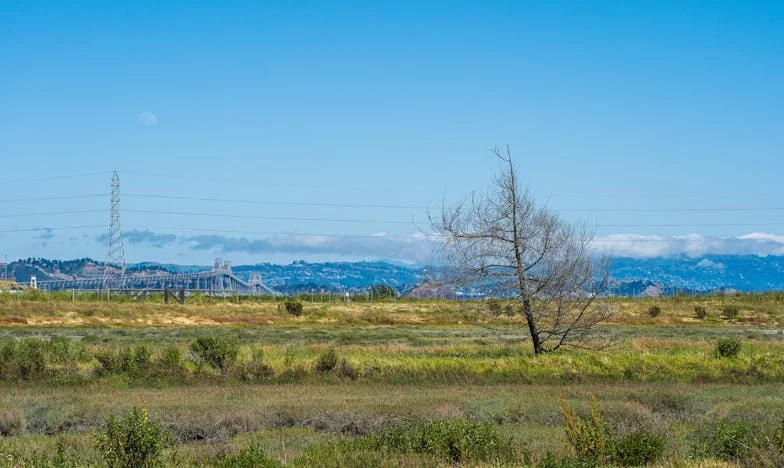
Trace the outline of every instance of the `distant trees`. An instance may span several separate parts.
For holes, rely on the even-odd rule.
[[[371,286],[369,291],[371,296],[375,299],[395,298],[399,295],[396,290],[390,286],[383,284],[378,284]]]
[[[443,239],[445,259],[451,267],[456,280],[466,283],[488,282],[495,285],[500,296],[508,297],[519,306],[512,308],[524,316],[535,354],[556,350],[563,346],[590,347],[588,340],[592,327],[610,316],[610,309],[596,301],[597,294],[605,287],[609,270],[607,260],[593,258],[588,250],[594,235],[582,224],[569,224],[544,207],[537,207],[527,188],[520,183],[517,167],[514,163],[509,148],[504,152],[495,147],[491,152],[502,162],[502,168],[486,196],[472,196],[457,204],[443,207],[439,216],[430,216],[431,226]]]

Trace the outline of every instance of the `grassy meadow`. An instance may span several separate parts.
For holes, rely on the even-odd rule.
[[[141,303],[117,296],[111,299],[27,291],[20,295],[0,294],[0,466],[107,466],[106,454],[96,441],[110,414],[121,417],[140,407],[172,435],[172,443],[162,450],[159,462],[168,466],[513,466],[783,466],[784,447],[784,294],[683,297],[652,299],[605,299],[617,314],[597,330],[597,343],[609,340],[613,345],[600,351],[566,350],[534,357],[520,316],[491,313],[486,301],[445,301],[327,302],[325,297],[301,298],[302,313],[290,314],[281,299],[189,297],[185,304],[166,304],[156,296]]]

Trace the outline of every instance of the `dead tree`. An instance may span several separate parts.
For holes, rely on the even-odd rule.
[[[502,162],[502,168],[485,197],[472,196],[452,206],[444,205],[439,216],[430,216],[431,228],[438,233],[443,241],[445,259],[452,272],[462,283],[492,285],[495,294],[514,302],[516,310],[524,316],[536,355],[567,346],[589,348],[597,345],[589,339],[592,329],[611,315],[609,308],[596,300],[606,285],[609,270],[607,260],[594,258],[589,251],[594,233],[583,223],[569,224],[545,207],[537,207],[528,189],[520,183],[517,170],[508,147],[504,153],[496,147],[491,152]]]

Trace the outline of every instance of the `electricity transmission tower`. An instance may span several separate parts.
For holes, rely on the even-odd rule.
[[[126,271],[125,258],[120,219],[120,182],[118,174],[115,170],[111,180],[111,205],[110,218],[107,241],[107,251],[106,262],[104,266],[103,285],[103,289],[124,289],[125,285],[125,275]],[[111,269],[113,265],[119,269],[119,274],[113,274]]]

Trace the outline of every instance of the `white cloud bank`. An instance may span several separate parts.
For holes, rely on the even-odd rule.
[[[440,243],[436,238],[420,233],[398,236],[382,232],[364,236],[340,235],[311,235],[291,234],[252,238],[241,236],[207,235],[177,236],[173,234],[157,233],[145,230],[125,232],[129,244],[140,244],[161,248],[177,244],[195,250],[205,250],[228,254],[232,252],[263,255],[284,253],[302,255],[328,256],[374,259],[380,258],[408,262],[422,262],[435,261],[437,249]],[[697,234],[666,236],[631,234],[620,234],[595,237],[592,248],[595,253],[619,257],[666,257],[682,255],[697,257],[710,254],[725,255],[784,255],[784,235],[757,232],[729,238],[710,237]],[[720,269],[724,267],[721,263],[705,260],[699,263],[700,268],[711,269]]]
[[[641,235],[637,234],[622,234],[603,236],[598,236],[594,239],[593,248],[596,252],[617,257],[665,257],[679,255],[684,255],[695,257],[711,254],[726,255],[784,255],[784,236],[768,233],[750,233],[741,236],[726,238],[713,237],[696,234],[669,236]],[[713,266],[706,263],[705,267]]]
[[[145,111],[138,114],[136,118],[137,123],[147,126],[155,126],[158,122],[157,117],[154,113]]]

